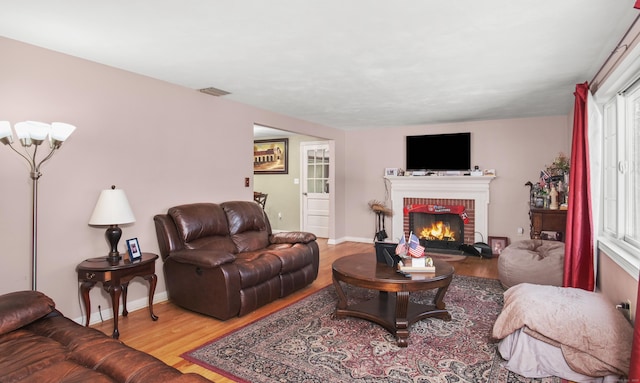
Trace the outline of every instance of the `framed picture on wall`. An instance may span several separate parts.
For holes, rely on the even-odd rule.
[[[254,174],[288,174],[288,138],[283,138],[281,139],[257,140],[254,141],[254,162]]]
[[[506,237],[495,237],[489,236],[488,239],[489,243],[488,244],[492,250],[492,254],[495,256],[499,255],[509,244],[509,239]]]

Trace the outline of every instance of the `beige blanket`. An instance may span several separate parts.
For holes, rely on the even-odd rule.
[[[500,339],[523,327],[531,335],[539,339],[559,346],[568,365],[575,371],[588,376],[627,375],[629,370],[631,347],[633,336],[633,328],[620,312],[616,310],[612,303],[600,294],[580,289],[538,285],[523,283],[508,289],[504,294],[504,306],[493,327],[493,337]]]

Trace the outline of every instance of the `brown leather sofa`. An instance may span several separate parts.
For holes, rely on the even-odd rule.
[[[79,325],[58,312],[52,299],[38,291],[19,291],[0,296],[0,383],[37,382],[42,383],[53,382],[60,383],[91,382],[95,383],[110,382],[148,383],[157,382],[188,382],[201,383],[210,381],[196,374],[184,374],[152,356],[129,347],[97,330]]]
[[[261,206],[253,201],[231,201],[218,204],[210,203],[195,203],[171,207],[166,214],[157,214],[154,218],[169,300],[184,308],[223,320],[237,316],[241,316],[279,298],[284,297],[312,283],[317,278],[319,263],[319,252],[315,234],[303,232],[272,233],[269,221]]]

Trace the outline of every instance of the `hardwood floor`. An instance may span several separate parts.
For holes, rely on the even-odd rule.
[[[229,379],[186,361],[179,355],[222,335],[223,335],[279,310],[291,303],[309,295],[332,283],[331,266],[336,259],[351,254],[373,251],[373,244],[349,242],[329,246],[323,238],[319,242],[320,248],[320,268],[318,277],[312,285],[285,298],[271,303],[243,317],[223,321],[184,310],[167,301],[154,304],[154,313],[160,317],[156,322],[150,321],[148,309],[143,309],[128,313],[128,317],[120,317],[119,322],[120,340],[132,347],[150,354],[183,372],[194,372],[216,382],[234,382]],[[466,257],[464,261],[452,262],[456,274],[497,279],[497,258],[483,259],[476,257]],[[92,326],[109,335],[114,331],[111,320]],[[161,269],[160,260],[157,269]]]

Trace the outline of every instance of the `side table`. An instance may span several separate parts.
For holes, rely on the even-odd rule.
[[[153,313],[153,296],[156,288],[157,278],[155,271],[155,262],[159,256],[152,253],[142,253],[141,259],[131,262],[126,254],[122,258],[118,264],[110,264],[105,257],[91,258],[80,263],[76,268],[81,293],[85,309],[87,328],[90,321],[90,291],[97,282],[101,282],[104,290],[110,294],[112,302],[114,328],[112,338],[119,338],[118,322],[119,310],[119,303],[121,295],[123,299],[123,316],[127,316],[128,312],[126,307],[128,284],[135,277],[139,276],[149,281],[149,310],[152,321],[156,321],[158,317]]]
[[[530,234],[531,239],[541,239],[541,231],[554,231],[563,233],[562,241],[564,242],[564,236],[566,233],[566,228],[567,210],[555,210],[539,208],[531,208],[529,213],[530,219],[530,225],[531,229]]]

